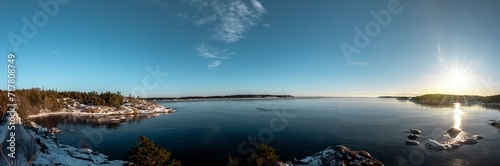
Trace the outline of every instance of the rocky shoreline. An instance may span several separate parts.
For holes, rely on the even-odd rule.
[[[58,165],[62,166],[77,165],[100,166],[119,166],[132,164],[130,162],[121,160],[110,160],[106,155],[88,148],[81,148],[73,147],[68,145],[60,144],[56,135],[61,131],[56,128],[48,129],[31,121],[30,124],[24,127],[24,133],[21,133],[27,138],[32,137],[34,141],[33,148],[39,149],[39,151],[31,162],[30,165],[41,166],[45,166]],[[330,165],[334,166],[357,165],[380,166],[384,166],[381,162],[373,157],[367,151],[354,151],[344,146],[339,145],[335,146],[331,146],[322,151],[316,153],[299,160],[283,162],[277,162],[273,165],[282,166],[291,166]]]
[[[36,144],[32,145],[41,150],[40,151],[31,163],[33,165],[45,166],[56,165],[63,165],[61,166],[70,165],[84,165],[95,166],[99,165],[112,166],[120,166],[124,165],[128,163],[127,161],[117,160],[108,160],[108,156],[88,148],[78,148],[67,145],[61,144],[58,141],[56,135],[58,131],[56,128],[48,129],[33,122],[31,122],[31,125],[25,127],[26,134],[32,136]]]

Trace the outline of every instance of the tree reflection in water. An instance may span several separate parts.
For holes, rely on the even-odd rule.
[[[35,123],[39,124],[48,128],[56,127],[62,124],[69,124],[77,128],[82,128],[86,126],[91,126],[92,128],[96,128],[104,126],[108,129],[116,129],[123,124],[130,123],[139,123],[143,120],[149,118],[156,117],[165,113],[159,113],[157,114],[152,114],[144,115],[140,114],[134,115],[72,115],[70,114],[54,115],[32,118]],[[112,119],[118,119],[123,118],[121,117],[125,118],[125,122],[115,121],[110,120]]]

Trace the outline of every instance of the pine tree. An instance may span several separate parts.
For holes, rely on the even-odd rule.
[[[278,161],[279,160],[279,156],[275,154],[275,149],[265,144],[260,144],[257,149],[257,151],[254,155],[253,153],[254,159],[251,164],[253,165],[260,166],[267,166],[272,165]]]
[[[234,158],[230,155],[229,154],[227,161],[228,159],[226,166],[238,166],[242,165],[242,164],[237,157]]]
[[[142,166],[156,166],[160,165],[165,166],[180,166],[181,162],[175,159],[171,158],[171,153],[164,148],[160,148],[156,147],[153,141],[144,136],[140,136],[135,144],[128,153],[132,161],[133,162],[137,165]]]

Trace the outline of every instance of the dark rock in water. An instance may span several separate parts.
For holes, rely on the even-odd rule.
[[[363,165],[380,166],[384,165],[378,160],[373,158],[368,152],[364,151],[352,151],[348,148],[344,146],[336,146],[334,147],[329,147],[323,151],[317,153],[311,156],[309,156],[301,160],[292,162],[293,163],[289,164],[291,162],[286,163],[290,165],[333,165],[337,166],[348,165]]]
[[[449,133],[457,133],[457,134],[461,132],[462,131],[456,128],[450,128],[450,129],[446,131]]]
[[[349,153],[349,157],[350,156],[354,158],[358,158],[361,159],[363,158],[374,159],[368,152],[364,151],[352,151]]]
[[[407,138],[411,140],[414,140],[420,137],[421,136],[414,134],[410,134],[412,135],[408,135]]]
[[[473,138],[477,140],[485,139],[484,138],[484,137],[480,135],[474,135]]]
[[[470,138],[466,140],[462,143],[465,144],[477,144],[478,142],[476,139]]]
[[[462,146],[460,144],[456,143],[452,144],[450,144],[451,147],[455,149],[459,148]]]
[[[490,120],[489,124],[496,127],[500,127],[500,120]]]
[[[416,129],[410,129],[410,133],[415,134],[421,134],[421,131]]]
[[[412,140],[408,140],[404,142],[406,143],[404,144],[412,146],[415,145],[419,145],[419,142],[417,141]]]
[[[454,128],[449,128],[451,129],[447,130],[447,134],[448,133],[450,137],[454,138],[461,132],[463,132],[461,130]]]

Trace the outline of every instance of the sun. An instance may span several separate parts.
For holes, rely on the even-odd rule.
[[[476,65],[477,59],[462,59],[467,56],[456,52],[453,54],[449,54],[442,50],[440,45],[438,42],[437,47],[437,56],[436,56],[441,68],[440,75],[436,75],[437,79],[437,90],[441,93],[460,95],[469,95],[473,93],[477,93],[478,86],[476,70],[477,64]]]
[[[466,70],[462,70],[459,68],[454,68],[456,69],[449,70],[445,75],[445,87],[449,92],[454,93],[461,93],[468,92],[470,89],[470,81],[471,79],[468,72]]]
[[[449,76],[450,86],[451,84],[453,88],[458,89],[467,88],[465,87],[466,85],[466,76],[460,73],[454,73]]]

